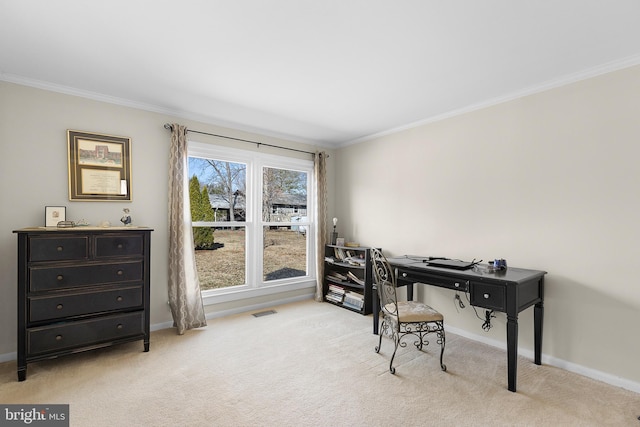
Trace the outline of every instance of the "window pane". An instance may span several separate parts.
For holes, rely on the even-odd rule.
[[[264,222],[284,222],[299,221],[299,218],[306,217],[303,221],[307,221],[307,173],[297,171],[264,167],[263,172],[262,218]]]
[[[246,164],[194,157],[189,157],[190,194],[192,221],[239,221],[244,222],[246,218]]]
[[[246,250],[244,227],[193,227],[196,265],[202,291],[207,290],[242,285],[246,283],[245,272]]]
[[[306,251],[307,245],[306,238],[307,240],[306,228],[302,227],[295,229],[291,227],[281,227],[265,226],[263,230],[264,236],[263,275],[263,281],[267,281],[307,275],[306,267],[307,263],[307,255]]]

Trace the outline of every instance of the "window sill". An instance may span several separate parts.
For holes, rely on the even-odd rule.
[[[265,286],[258,288],[238,287],[205,291],[202,293],[203,303],[205,306],[265,296],[269,296],[303,289],[315,289],[316,285],[316,280],[308,278],[301,282]]]

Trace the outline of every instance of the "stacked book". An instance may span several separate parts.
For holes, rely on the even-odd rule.
[[[339,282],[344,282],[348,280],[347,276],[341,274],[335,271],[332,271],[327,274],[327,278],[331,280]]]
[[[351,291],[347,291],[344,295],[343,305],[350,308],[357,310],[362,310],[364,303],[364,295]]]
[[[336,285],[330,284],[329,289],[326,295],[326,300],[338,303],[343,303],[343,302],[345,298],[345,292],[344,288],[341,287]]]

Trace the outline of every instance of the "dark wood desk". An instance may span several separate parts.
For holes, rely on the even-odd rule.
[[[396,269],[397,286],[407,286],[408,300],[413,300],[413,286],[408,286],[418,283],[469,293],[471,305],[487,309],[506,313],[507,321],[508,390],[516,392],[518,337],[518,313],[534,305],[534,346],[535,364],[540,365],[543,325],[544,271],[522,269],[510,267],[505,270],[488,273],[485,265],[479,265],[469,270],[457,270],[430,266],[423,261],[427,257],[411,256],[388,258],[391,265]],[[378,333],[379,300],[376,291],[373,295],[374,334]]]

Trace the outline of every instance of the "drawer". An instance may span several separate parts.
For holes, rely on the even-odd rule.
[[[143,297],[142,286],[134,286],[105,290],[97,290],[89,292],[77,293],[67,293],[58,295],[29,297],[29,321],[33,322],[57,319],[74,316],[131,308],[142,308],[143,302]]]
[[[90,264],[75,266],[33,267],[29,268],[29,292],[45,291],[96,285],[101,284],[108,284],[123,283],[143,280],[143,263],[140,259],[139,261],[112,263]]]
[[[458,278],[454,278],[437,274],[417,272],[416,271],[399,269],[397,279],[399,283],[409,284],[418,283],[423,283],[455,290],[466,291],[468,290],[468,281]]]
[[[84,260],[88,258],[89,254],[89,245],[87,236],[41,237],[34,237],[29,237],[28,243],[29,247],[29,261],[49,261],[72,260]]]
[[[470,287],[470,303],[475,306],[491,309],[503,312],[506,312],[506,289],[504,286],[492,284],[475,282],[471,282]]]
[[[43,327],[27,329],[27,355],[33,356],[45,353],[53,353],[59,351],[63,351],[75,348],[86,347],[125,338],[144,336],[144,311],[113,315],[87,320],[73,322],[61,323]]]
[[[137,234],[135,235],[119,235],[95,236],[96,252],[95,254],[96,258],[105,257],[130,256],[143,256],[144,244],[143,235]]]

